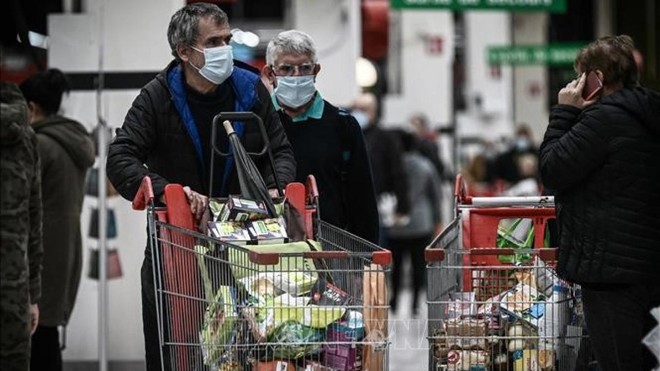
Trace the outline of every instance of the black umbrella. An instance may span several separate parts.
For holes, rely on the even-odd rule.
[[[231,125],[230,121],[226,120],[223,123],[226,133],[227,132],[239,180],[242,197],[248,199],[263,203],[267,209],[271,217],[276,216],[276,212],[275,207],[264,180],[254,162],[241,143],[240,138]]]

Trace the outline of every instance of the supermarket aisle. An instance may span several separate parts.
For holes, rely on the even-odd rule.
[[[400,293],[400,297],[398,306],[398,310],[396,314],[390,313],[390,356],[389,371],[413,371],[426,370],[428,367],[428,342],[426,338],[427,330],[427,314],[426,297],[425,290],[420,296],[420,303],[419,312],[416,317],[412,317],[410,306],[412,299],[412,294],[411,285],[409,281],[409,274],[405,274],[404,287]],[[405,264],[404,271],[410,270],[410,265]]]

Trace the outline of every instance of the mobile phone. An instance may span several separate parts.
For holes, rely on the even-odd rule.
[[[602,83],[595,71],[592,71],[587,74],[586,81],[582,91],[582,96],[585,101],[588,101],[593,99],[599,94],[603,87]]]

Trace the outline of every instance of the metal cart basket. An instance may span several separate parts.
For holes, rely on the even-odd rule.
[[[164,369],[181,370],[360,370],[366,364],[372,365],[372,369],[387,369],[388,354],[387,323],[388,302],[386,285],[391,259],[390,252],[315,217],[318,195],[314,178],[309,177],[307,184],[295,183],[287,185],[286,194],[290,204],[304,220],[305,228],[314,238],[291,243],[268,245],[237,245],[211,237],[196,231],[188,202],[180,185],[170,184],[165,189],[166,207],[155,207],[150,178],[145,178],[133,204],[135,210],[147,209],[148,230],[153,260],[161,355]]]
[[[425,251],[427,270],[429,370],[511,370],[520,371],[553,370],[575,370],[583,338],[583,318],[579,301],[579,287],[567,283],[557,277],[554,270],[558,249],[551,247],[550,231],[555,220],[554,199],[550,197],[466,197],[464,184],[460,175],[456,179],[454,220],[435,238]]]

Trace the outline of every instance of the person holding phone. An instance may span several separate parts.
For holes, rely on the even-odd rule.
[[[660,93],[639,86],[639,73],[633,54],[633,41],[628,35],[602,37],[580,50],[574,64],[578,76],[558,93],[558,105],[552,108],[548,127],[541,145],[539,161],[541,178],[545,187],[555,192],[560,243],[557,271],[562,278],[582,285],[585,319],[597,360],[603,370],[649,370],[657,364],[653,356],[642,344],[642,339],[656,324],[649,311],[660,304],[660,216],[657,210],[660,196]],[[598,79],[588,84],[590,74]]]

